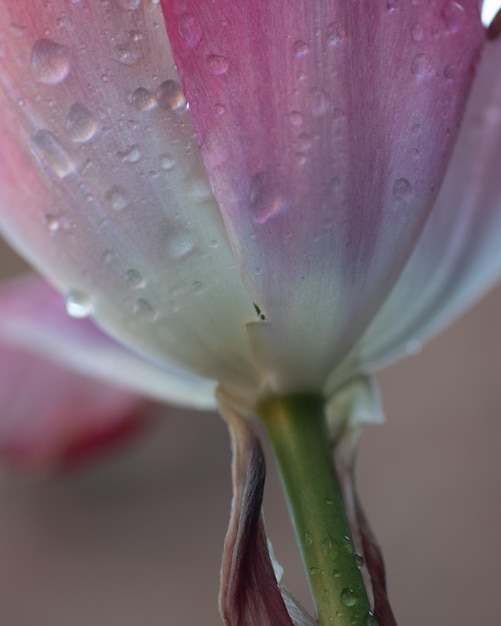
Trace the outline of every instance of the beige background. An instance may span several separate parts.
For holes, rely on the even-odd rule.
[[[220,554],[230,502],[229,446],[224,427],[216,415],[196,414],[166,408],[153,427],[141,440],[86,470],[49,480],[23,478],[0,472],[0,624],[7,626],[184,626],[220,624],[216,606]],[[466,626],[501,623],[500,523],[501,360],[500,349],[501,290],[496,291],[418,355],[387,370],[380,377],[388,419],[386,425],[368,430],[364,438],[359,461],[360,488],[368,513],[386,554],[391,597],[400,626]],[[307,594],[273,466],[270,461],[266,500],[267,525],[278,558],[286,568],[285,583],[307,603]],[[0,248],[0,276],[17,269],[15,260]]]

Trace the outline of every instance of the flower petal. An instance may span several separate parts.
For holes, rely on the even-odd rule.
[[[230,521],[225,541],[221,573],[220,610],[226,626],[295,626],[288,613],[276,579],[268,547],[261,510],[265,475],[265,465],[264,456],[258,439],[248,420],[237,413],[228,403],[226,398],[219,394],[220,411],[228,426],[231,435],[233,456],[232,470],[233,486],[233,497]]]
[[[2,149],[0,156],[0,225],[10,242],[62,291],[75,300],[78,314],[90,313],[101,327],[128,344],[167,363],[176,363],[204,376],[218,378],[236,386],[255,385],[254,367],[241,326],[255,318],[254,308],[240,280],[219,213],[201,161],[174,66],[159,6],[149,2],[112,2],[78,3],[56,0],[48,4],[0,1],[0,27],[2,31],[0,130]]]
[[[317,389],[348,347],[357,338],[388,293],[421,232],[444,173],[484,36],[476,0],[401,3],[343,0],[284,2],[219,0],[217,6],[197,0],[162,0],[168,31],[202,153],[248,291],[267,321],[247,327],[258,357],[269,370],[271,383],[280,392]]]
[[[6,348],[27,351],[88,377],[102,379],[108,383],[121,386],[133,392],[181,406],[205,409],[215,408],[214,383],[187,373],[179,369],[158,366],[129,351],[99,331],[91,321],[74,319],[67,315],[63,297],[40,278],[34,275],[3,284],[0,290],[0,343]]]
[[[412,352],[424,340],[438,331],[479,298],[501,278],[501,186],[499,180],[499,164],[501,157],[501,41],[487,43],[457,145],[443,185],[420,241],[389,298],[347,360],[349,371],[356,367],[373,368],[408,351]]]
[[[21,350],[6,346],[0,339],[0,461],[22,470],[38,470],[71,465],[86,459],[94,453],[102,451],[111,444],[136,431],[145,415],[148,404],[146,400],[130,392],[103,384],[57,365],[27,350]]]

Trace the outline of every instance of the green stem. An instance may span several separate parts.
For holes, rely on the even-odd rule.
[[[259,407],[259,413],[265,426],[274,451],[314,602],[319,622],[323,626],[364,626],[370,622],[370,608],[353,543],[340,487],[328,441],[322,398],[308,395],[297,395],[287,397],[266,399]]]

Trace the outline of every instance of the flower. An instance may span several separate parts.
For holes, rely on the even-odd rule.
[[[9,301],[26,303],[31,291],[38,295],[37,307],[12,305],[0,317],[1,338],[52,359],[158,399],[201,408],[213,407],[218,384],[240,409],[252,411],[264,396],[307,392],[332,397],[337,389],[429,336],[477,298],[498,279],[501,269],[498,240],[501,226],[495,166],[501,129],[498,44],[492,43],[485,52],[458,143],[446,174],[485,37],[476,0],[397,3],[344,0],[319,3],[219,2],[115,0],[97,3],[56,1],[47,6],[3,0],[0,20],[4,37],[0,73],[1,86],[0,225],[5,237],[65,296],[67,313],[77,318],[90,317],[102,331],[97,331],[88,319],[54,323],[51,311],[58,295],[37,281],[9,288]]]

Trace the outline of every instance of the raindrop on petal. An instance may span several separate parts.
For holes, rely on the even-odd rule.
[[[146,300],[141,298],[137,298],[134,303],[132,311],[135,318],[142,322],[150,322],[155,320],[157,316],[157,313],[153,306]]]
[[[90,300],[87,295],[80,291],[76,290],[70,290],[67,294],[65,300],[66,311],[71,317],[78,318],[87,318],[92,312],[92,305]]]
[[[150,110],[156,106],[157,102],[155,96],[147,89],[143,87],[139,87],[133,92],[132,97],[132,103],[136,110],[141,111],[146,111]]]
[[[186,13],[181,16],[179,23],[179,31],[184,40],[192,47],[196,46],[201,41],[203,34],[200,25],[196,19],[192,14]]]
[[[137,270],[131,269],[125,273],[125,279],[126,285],[130,288],[137,289],[145,287],[145,281],[142,275]]]
[[[33,45],[31,57],[30,70],[34,78],[39,82],[48,85],[55,85],[61,82],[67,77],[71,66],[70,59],[67,47],[48,39],[43,38],[39,40]]]
[[[394,197],[398,200],[407,201],[411,199],[413,195],[413,190],[411,185],[409,181],[405,178],[399,178],[394,184],[393,189],[393,193]]]
[[[63,178],[69,175],[75,171],[75,164],[53,134],[47,130],[39,130],[30,143],[30,148],[33,155],[43,164],[49,167],[59,178]]]
[[[87,142],[94,136],[98,128],[98,122],[91,112],[82,104],[78,102],[71,107],[66,120],[66,131],[71,141],[78,142]]]
[[[218,55],[209,55],[207,58],[207,64],[209,71],[212,75],[217,76],[224,75],[228,71],[229,67],[229,61],[226,57]]]
[[[161,108],[173,111],[178,111],[186,109],[186,101],[180,84],[173,80],[166,80],[157,88],[156,97],[158,103]]]
[[[127,11],[131,10],[135,10],[139,8],[142,0],[115,0],[117,6],[123,10]]]
[[[341,600],[345,606],[346,606],[350,607],[355,605],[356,603],[356,597],[354,591],[350,588],[346,588],[342,590],[341,595]]]

